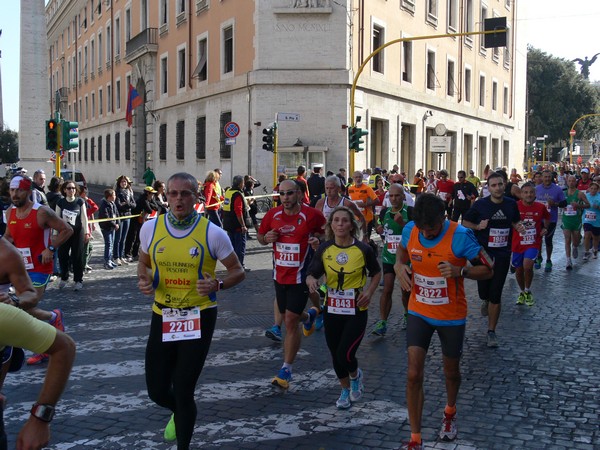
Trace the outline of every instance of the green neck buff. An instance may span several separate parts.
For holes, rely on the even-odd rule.
[[[173,215],[170,210],[167,214],[167,218],[169,222],[175,229],[179,229],[181,230],[186,229],[196,222],[198,215],[197,211],[193,210],[191,214],[183,220],[179,220]]]

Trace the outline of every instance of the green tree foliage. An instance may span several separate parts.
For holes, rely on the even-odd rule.
[[[528,110],[532,111],[529,115],[529,136],[536,136],[548,135],[546,142],[568,141],[570,128],[575,121],[580,117],[587,114],[600,113],[600,100],[599,89],[588,82],[579,72],[573,62],[549,55],[542,51],[529,46],[528,51],[527,84],[528,94]],[[600,120],[596,117],[580,120],[576,127],[577,139],[588,138],[600,129]]]
[[[18,133],[9,129],[5,129],[2,131],[0,131],[0,162],[4,164],[13,163],[18,161]]]

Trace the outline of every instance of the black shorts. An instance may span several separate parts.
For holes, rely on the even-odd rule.
[[[510,255],[500,257],[496,256],[494,262],[493,274],[492,278],[484,280],[477,280],[479,297],[483,300],[487,300],[493,304],[500,304],[501,300],[502,292],[508,272],[511,258]]]
[[[407,317],[407,336],[406,334],[407,347],[416,346],[428,350],[434,332],[436,331],[440,340],[443,355],[450,358],[459,358],[462,354],[465,331],[465,325],[441,326],[431,325],[420,317],[409,313]]]
[[[384,263],[382,263],[383,272],[384,276],[386,274],[394,274],[395,276],[394,265],[395,264]]]
[[[305,283],[289,285],[281,284],[274,280],[276,298],[279,311],[282,315],[287,310],[299,315],[303,312],[307,302],[309,294],[308,288]]]
[[[590,233],[594,236],[600,236],[600,227],[594,227],[592,224],[588,223],[584,223],[583,226],[584,231],[587,232],[592,232]]]

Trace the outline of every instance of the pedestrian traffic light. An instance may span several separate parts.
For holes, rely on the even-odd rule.
[[[263,139],[264,144],[263,144],[262,148],[267,151],[274,152],[275,150],[276,142],[275,144],[276,138],[276,129],[277,131],[276,123],[263,129]]]
[[[370,131],[357,127],[349,127],[349,148],[357,152],[365,150],[360,146],[365,143],[363,139],[362,141],[362,137],[368,135]]]
[[[61,130],[62,134],[61,141],[61,146],[64,151],[67,151],[71,149],[78,148],[79,146],[78,122],[72,122],[65,120],[61,120]]]
[[[58,139],[59,125],[56,120],[51,119],[46,121],[45,131],[46,139],[46,149],[52,151],[57,151],[58,145]]]

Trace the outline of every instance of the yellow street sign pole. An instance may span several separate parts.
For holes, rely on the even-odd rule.
[[[600,116],[600,113],[590,113],[592,114],[587,114],[580,117],[573,123],[570,130],[575,130],[575,127],[578,122],[583,119],[586,118],[594,116]],[[570,156],[570,163],[572,166],[573,162],[573,148],[574,134],[570,134],[569,150]]]
[[[393,40],[383,45],[372,52],[360,66],[354,78],[350,95],[350,110],[351,118],[349,126],[354,126],[355,116],[354,107],[355,109],[355,93],[359,77],[370,60],[375,56],[386,48],[392,45],[403,42],[423,40],[444,38],[445,37],[457,37],[479,35],[495,34],[496,33],[507,32],[506,28],[493,30],[465,32],[461,33],[450,33],[446,34],[409,37]],[[349,172],[351,175],[355,169],[355,151],[350,151]]]

